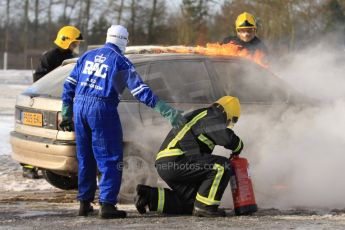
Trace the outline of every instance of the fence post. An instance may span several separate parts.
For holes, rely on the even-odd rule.
[[[8,56],[7,52],[4,52],[3,68],[5,70],[7,70],[7,69],[8,65],[7,67],[8,63]]]

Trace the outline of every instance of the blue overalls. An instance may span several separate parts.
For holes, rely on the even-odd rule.
[[[119,96],[127,86],[134,97],[141,102],[152,108],[156,105],[158,98],[142,80],[135,70],[133,64],[125,57],[120,52],[117,46],[111,43],[107,43],[101,48],[89,51],[79,58],[76,65],[70,75],[65,81],[64,86],[64,90],[62,95],[63,103],[72,105],[74,99],[73,109],[76,138],[78,166],[78,200],[83,201],[93,201],[97,185],[96,180],[97,167],[101,174],[101,178],[99,184],[99,201],[103,203],[116,204],[121,183],[123,151],[122,142],[122,129],[117,109],[119,101]]]

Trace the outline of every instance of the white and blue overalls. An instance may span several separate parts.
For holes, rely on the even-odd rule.
[[[78,200],[83,201],[93,201],[96,189],[96,179],[97,167],[101,174],[101,179],[99,183],[99,202],[103,203],[116,204],[121,183],[122,171],[123,148],[122,137],[122,129],[117,109],[119,101],[119,96],[125,87],[129,89],[134,97],[141,102],[152,108],[156,105],[158,98],[144,82],[136,71],[132,63],[125,57],[121,53],[118,47],[111,43],[106,43],[103,47],[89,51],[79,58],[76,65],[70,75],[65,81],[62,97],[64,104],[73,105],[74,121],[76,138],[78,165]]]

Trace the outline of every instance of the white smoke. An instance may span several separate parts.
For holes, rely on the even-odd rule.
[[[260,207],[289,208],[345,208],[345,115],[345,51],[331,49],[323,43],[311,47],[303,50],[287,58],[276,67],[279,76],[304,94],[322,101],[318,106],[309,107],[305,106],[301,108],[293,107],[284,112],[277,123],[266,112],[266,117],[247,116],[246,123],[239,123],[239,135],[243,137],[245,143],[250,143],[250,147],[246,148],[244,152],[251,164],[252,177],[256,193],[257,202]],[[275,116],[274,111],[270,111],[272,116]]]

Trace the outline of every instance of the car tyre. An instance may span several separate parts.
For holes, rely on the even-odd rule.
[[[77,189],[78,187],[78,178],[75,176],[65,176],[59,175],[51,171],[47,170],[42,170],[43,177],[45,178],[47,182],[55,187],[56,187],[63,190],[70,190]]]

